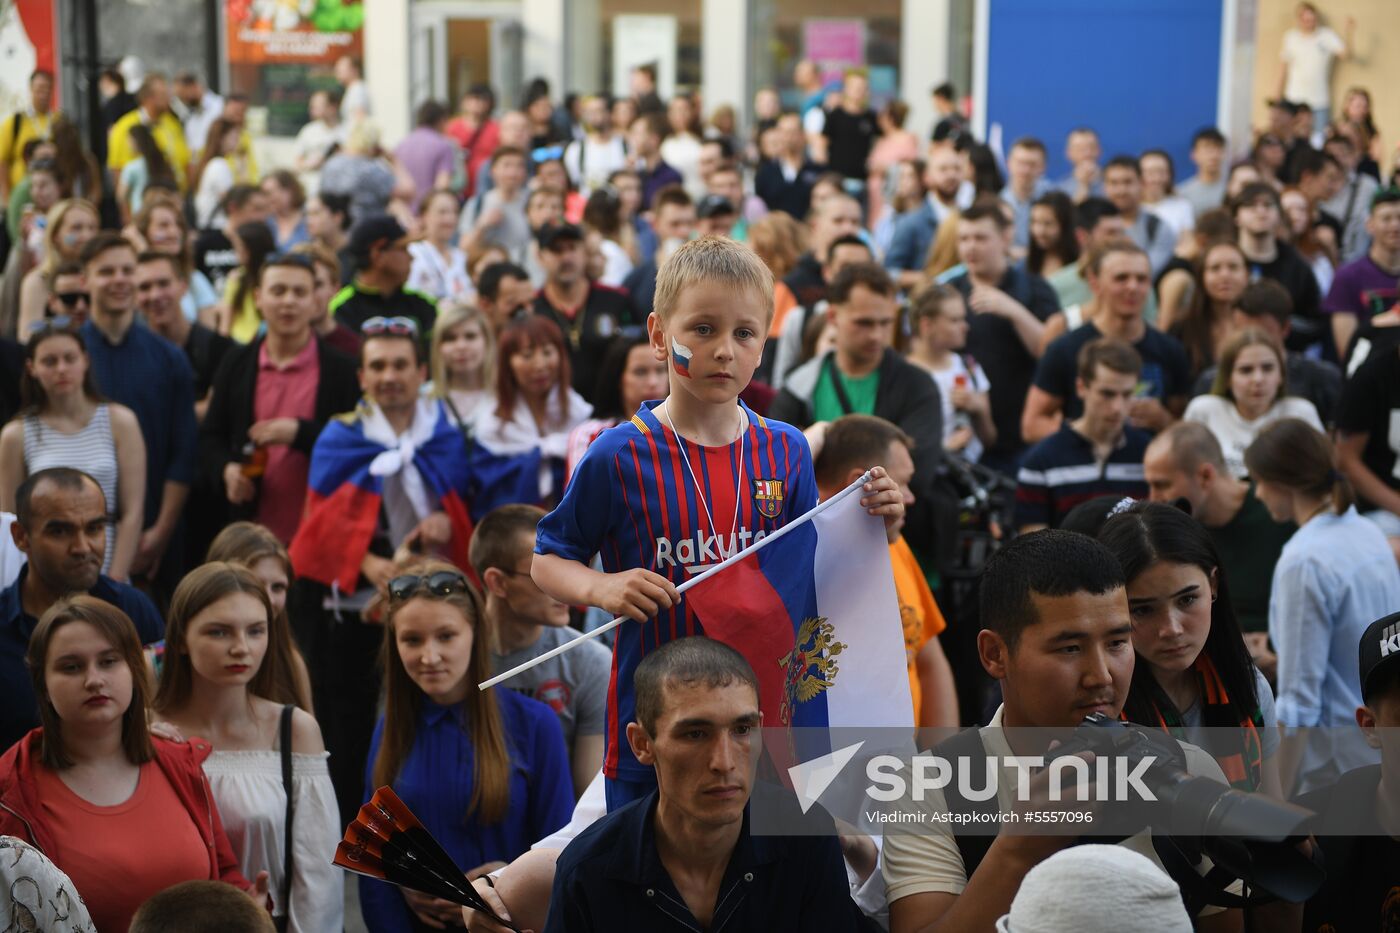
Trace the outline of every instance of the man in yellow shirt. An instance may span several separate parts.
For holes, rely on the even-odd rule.
[[[919,727],[960,727],[957,697],[951,668],[937,637],[947,626],[914,555],[896,527],[890,529],[890,552],[905,642],[913,710]],[[810,427],[805,433],[812,447],[819,497],[824,500],[840,492],[872,466],[883,465],[903,493],[906,512],[915,500],[909,485],[914,476],[913,440],[891,422],[870,415],[852,414]]]
[[[139,122],[148,126],[154,138],[183,187],[190,159],[190,155],[182,126],[170,109],[170,92],[168,83],[162,74],[152,73],[145,77],[136,94],[138,107],[115,122],[109,132],[108,143],[108,167],[118,176],[125,165],[139,157],[129,137],[130,129]]]
[[[32,73],[29,80],[30,106],[9,116],[0,125],[0,201],[7,202],[10,192],[25,176],[25,164],[21,155],[26,144],[32,139],[49,139],[55,113],[51,110],[54,81],[52,73],[41,69]]]

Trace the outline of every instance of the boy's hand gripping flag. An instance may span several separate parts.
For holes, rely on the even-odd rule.
[[[758,675],[764,726],[873,727],[914,727],[904,639],[883,522],[860,507],[860,493],[869,473],[799,518],[679,586],[708,636],[724,642],[742,653]],[[628,620],[622,617],[480,684],[483,690]]]

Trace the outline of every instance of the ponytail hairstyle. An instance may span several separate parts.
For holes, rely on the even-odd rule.
[[[1243,460],[1252,479],[1284,486],[1310,496],[1331,498],[1333,512],[1341,516],[1354,504],[1355,496],[1351,484],[1337,468],[1334,445],[1326,436],[1302,420],[1290,418],[1277,421],[1265,427],[1245,451]]]
[[[1253,715],[1259,704],[1253,663],[1242,636],[1229,593],[1225,571],[1209,533],[1198,521],[1176,508],[1159,503],[1140,502],[1107,519],[1097,537],[1120,562],[1127,584],[1160,562],[1192,565],[1216,579],[1216,595],[1211,607],[1211,623],[1203,650],[1215,667],[1240,721]],[[1130,721],[1152,726],[1158,721],[1154,707],[1180,713],[1153,676],[1148,665],[1140,661],[1135,665],[1131,686],[1122,712]]]

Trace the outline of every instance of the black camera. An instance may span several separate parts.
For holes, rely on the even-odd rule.
[[[1308,826],[1315,815],[1306,809],[1259,794],[1240,791],[1206,777],[1188,774],[1182,745],[1166,731],[1148,729],[1098,714],[1086,717],[1065,743],[1052,750],[1056,758],[1087,752],[1107,761],[1105,768],[1113,786],[1120,787],[1119,769],[1128,769],[1156,800],[1114,800],[1105,807],[1104,821],[1127,836],[1152,826],[1157,853],[1163,855],[1162,833],[1166,833],[1186,864],[1194,866],[1203,853],[1221,870],[1280,899],[1298,903],[1310,897],[1322,883],[1322,871],[1296,848],[1309,834]],[[1170,871],[1169,858],[1162,859]]]

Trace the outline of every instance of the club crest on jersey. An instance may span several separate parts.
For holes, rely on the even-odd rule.
[[[757,509],[764,516],[768,518],[776,518],[782,511],[784,499],[784,481],[771,479],[754,479],[753,484],[753,495]]]

